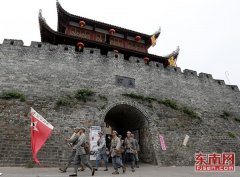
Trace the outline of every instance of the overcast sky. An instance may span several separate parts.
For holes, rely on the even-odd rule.
[[[150,49],[149,52],[160,56],[165,55],[175,50],[178,45],[180,46],[180,53],[177,64],[182,70],[187,69],[196,70],[198,73],[203,72],[212,74],[215,79],[224,79],[226,83],[240,86],[240,59],[239,55],[240,51],[240,0],[130,0],[59,0],[64,9],[73,14],[108,23],[118,26],[149,34],[153,34],[161,25],[162,31],[155,47]],[[0,42],[5,38],[12,39],[22,39],[25,45],[30,45],[30,41],[40,41],[40,36],[38,20],[38,11],[42,8],[43,15],[50,27],[55,30],[57,29],[57,23],[56,0],[0,0]]]

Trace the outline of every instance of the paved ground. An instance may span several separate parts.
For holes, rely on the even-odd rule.
[[[240,177],[240,167],[236,167],[236,171],[231,173],[197,173],[194,171],[194,167],[160,167],[144,164],[138,169],[137,168],[135,173],[131,172],[127,167],[127,172],[124,174],[120,173],[119,177]],[[0,167],[0,173],[4,174],[0,177],[68,177],[68,175],[74,170],[71,168],[69,169],[67,173],[59,173],[58,169],[56,168],[29,168],[9,167]],[[96,172],[95,176],[99,177],[103,177],[112,176],[112,167],[108,172],[104,172],[100,167],[99,171]],[[88,169],[83,172],[79,172],[77,176],[88,177],[90,176],[90,169],[89,171]]]

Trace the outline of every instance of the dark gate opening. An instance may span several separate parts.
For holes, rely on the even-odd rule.
[[[151,162],[152,158],[151,153],[151,149],[149,139],[149,128],[147,119],[143,113],[138,109],[136,107],[125,104],[120,104],[110,109],[105,118],[105,122],[107,126],[109,125],[112,129],[117,131],[120,136],[121,134],[124,139],[126,136],[126,132],[129,131],[133,132],[135,135],[136,139],[138,139],[140,147],[140,151],[139,155],[141,160],[147,162]],[[110,141],[108,141],[107,145],[110,146]],[[149,157],[149,153],[150,155],[151,157]]]

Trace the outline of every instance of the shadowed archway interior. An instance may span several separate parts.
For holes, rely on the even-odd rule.
[[[135,135],[136,139],[138,139],[140,147],[139,158],[144,162],[152,163],[154,158],[154,154],[152,150],[151,137],[150,133],[150,129],[147,117],[143,114],[140,110],[133,106],[125,104],[119,104],[109,110],[105,117],[105,121],[107,125],[110,125],[113,130],[115,130],[124,138],[126,137],[126,133],[128,130],[133,132]],[[108,148],[110,142],[108,142]]]
[[[125,104],[121,104],[114,107],[106,114],[105,121],[108,124],[112,127],[112,129],[116,130],[120,133],[119,134],[125,135],[125,133],[129,130],[131,131],[138,130],[142,127],[147,123],[147,120],[144,114],[139,110],[135,107]]]

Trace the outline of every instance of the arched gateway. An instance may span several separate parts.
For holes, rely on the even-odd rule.
[[[126,136],[126,132],[129,131],[133,132],[135,135],[136,139],[138,139],[140,147],[140,151],[139,156],[140,156],[140,160],[144,162],[149,162],[153,163],[154,161],[154,154],[151,141],[150,142],[151,137],[150,133],[149,122],[148,118],[141,110],[134,106],[128,104],[122,103],[113,106],[106,111],[104,119],[107,129],[109,126],[112,130],[116,130],[120,135],[122,135],[124,139]]]

